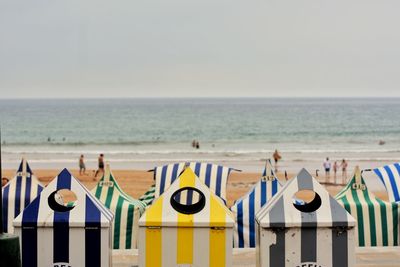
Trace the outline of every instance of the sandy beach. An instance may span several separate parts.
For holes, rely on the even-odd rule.
[[[113,173],[119,184],[127,194],[135,198],[139,198],[142,194],[146,192],[153,183],[154,185],[153,174],[154,173],[142,170],[112,170]],[[260,173],[242,172],[233,171],[229,177],[227,187],[227,205],[230,206],[238,199],[248,192],[251,186],[260,179]],[[34,169],[33,171],[42,184],[46,185],[55,177],[56,177],[60,170],[56,169]],[[99,174],[96,179],[95,179],[91,171],[88,171],[88,175],[79,175],[79,171],[73,168],[71,171],[73,175],[81,181],[88,189],[92,189],[101,177]],[[343,187],[342,185],[325,185],[331,196],[335,196]],[[384,200],[388,199],[386,192],[380,189],[378,190],[371,190],[379,197]],[[8,169],[3,172],[3,177],[13,178],[16,170]],[[281,181],[285,181],[284,173],[278,172],[278,177]],[[296,173],[288,173],[288,179],[294,177]],[[325,177],[320,175],[318,180],[324,183]]]

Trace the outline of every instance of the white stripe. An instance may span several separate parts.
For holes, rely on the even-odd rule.
[[[70,228],[69,233],[69,262],[71,266],[85,266],[85,230],[84,228]],[[64,241],[59,241],[62,242]]]
[[[160,230],[162,231],[161,236],[162,234],[161,240],[162,238],[162,252],[161,250],[162,264],[164,266],[177,266],[177,228],[175,227],[164,227]],[[154,255],[154,257],[160,257],[160,255]]]
[[[297,266],[301,261],[301,229],[299,228],[289,228],[285,235],[285,252],[284,250],[285,255],[287,266]]]
[[[38,267],[45,266],[53,266],[53,234],[54,236],[53,228],[38,228],[37,239],[37,257]]]
[[[317,228],[317,261],[320,266],[331,266],[332,264],[332,252],[333,254],[332,247],[332,230],[329,228],[324,228]],[[349,256],[352,257],[352,255]]]

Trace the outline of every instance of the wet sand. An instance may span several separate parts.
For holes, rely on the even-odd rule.
[[[151,185],[154,184],[153,173],[151,172],[140,170],[111,170],[118,183],[127,194],[135,198],[139,198],[142,194],[146,192]],[[229,207],[238,199],[247,193],[250,189],[252,185],[260,179],[260,173],[238,172],[233,171],[229,177],[227,187],[227,203]],[[81,181],[88,188],[92,190],[102,175],[101,174],[95,179],[92,171],[87,171],[88,175],[79,175],[79,171],[72,169],[71,171],[73,175]],[[58,174],[60,170],[54,169],[48,170],[41,169],[37,170],[34,170],[35,175],[38,177],[42,184],[46,185]],[[326,185],[326,187],[332,196],[336,195],[343,187],[343,185]],[[12,178],[15,174],[15,170],[8,169],[3,172],[3,177]],[[384,200],[387,200],[387,194],[383,191],[378,191],[374,194]],[[283,173],[278,173],[278,177],[281,181],[285,180]],[[287,175],[289,179],[295,176],[294,172]],[[325,177],[319,177],[320,182],[325,182]]]

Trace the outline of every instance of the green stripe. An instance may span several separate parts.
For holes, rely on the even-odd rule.
[[[351,213],[351,208],[348,201],[346,196],[344,196],[339,200],[343,202],[344,207],[347,211],[347,212]]]
[[[95,195],[97,199],[100,199],[101,195],[102,188],[103,187],[99,186],[100,181],[104,180],[102,178],[97,185],[96,190],[96,191]]]
[[[114,249],[119,249],[120,237],[121,218],[122,214],[122,208],[124,200],[122,197],[119,197],[118,200],[115,213],[114,222]]]
[[[386,205],[383,201],[378,198],[375,198],[378,203],[379,203],[380,207],[380,211],[382,230],[382,245],[384,246],[388,246],[388,225],[387,218]]]
[[[131,241],[132,239],[132,235],[136,233],[133,233],[133,229],[134,213],[134,206],[130,205],[129,205],[127,217],[126,240],[125,249],[131,249],[132,247]]]
[[[396,203],[392,203],[393,222],[393,228],[394,242],[394,246],[398,246],[399,245],[398,240],[398,231],[399,217],[398,219],[399,205]]]
[[[370,198],[367,190],[363,190],[363,195],[367,203],[368,207],[370,231],[371,246],[375,246],[377,245],[376,234],[375,212],[374,205]]]
[[[114,189],[114,187],[108,187],[107,194],[106,198],[105,205],[107,208],[110,208],[113,195]]]
[[[351,193],[353,198],[355,202],[357,211],[357,221],[359,237],[359,246],[365,246],[364,227],[363,220],[364,222],[363,215],[362,207],[360,204],[359,198],[358,198],[356,190],[353,190],[352,188]]]

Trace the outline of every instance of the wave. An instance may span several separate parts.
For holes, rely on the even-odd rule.
[[[45,149],[43,150],[33,147],[25,149],[14,149],[7,147],[3,148],[3,152],[9,154],[23,154],[25,153],[34,154],[95,154],[106,153],[110,155],[156,155],[179,154],[209,155],[222,155],[225,157],[237,157],[245,155],[258,155],[260,154],[266,156],[274,152],[274,150],[263,149],[257,150],[191,150],[181,149],[139,150],[115,150],[105,147],[102,149],[97,148],[90,150],[81,149],[67,150],[51,150]],[[279,150],[281,154],[323,154],[356,153],[399,153],[400,149],[302,149],[282,149],[284,150]]]

